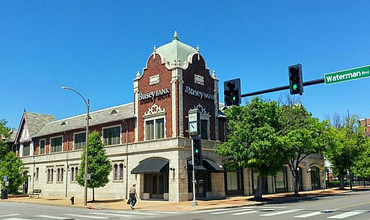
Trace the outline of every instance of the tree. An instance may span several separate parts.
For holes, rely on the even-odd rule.
[[[323,138],[325,131],[328,127],[328,121],[321,122],[316,118],[312,118],[312,115],[301,105],[284,105],[280,107],[281,114],[281,118],[285,127],[282,129],[283,141],[287,151],[287,155],[286,155],[289,160],[288,165],[293,177],[294,181],[294,189],[295,195],[299,195],[299,164],[308,156],[312,154],[319,153],[324,149]]]
[[[6,127],[7,121],[5,119],[1,119],[0,122],[0,161],[3,159],[8,151],[8,146],[3,142],[3,138],[5,140],[10,137],[9,133],[9,129],[10,128]]]
[[[92,131],[89,136],[88,155],[88,165],[87,172],[90,174],[91,178],[88,182],[87,186],[93,189],[93,201],[95,201],[94,194],[94,188],[104,187],[109,181],[108,177],[112,169],[112,166],[106,154],[103,143],[102,143],[100,134],[96,131]],[[78,176],[77,178],[79,185],[84,186],[84,182],[85,162],[85,156],[86,152],[85,147],[81,157],[81,162]]]
[[[22,175],[24,169],[22,160],[16,156],[14,152],[8,152],[2,161],[0,161],[0,177],[8,176],[9,187],[5,187],[9,190],[9,193],[16,193],[18,192],[18,188],[26,181],[28,177]],[[4,189],[5,183],[2,178],[1,179],[1,184]]]
[[[370,178],[370,139],[368,138],[367,138],[364,153],[362,154],[361,155],[355,163],[354,170],[354,174],[358,177],[362,178],[363,180],[364,186],[366,185],[365,182],[366,179]]]
[[[221,155],[227,157],[226,164],[230,166],[245,168],[250,168],[259,173],[258,178],[258,189],[254,199],[262,199],[262,185],[263,179],[270,175],[275,175],[282,167],[286,163],[285,150],[280,137],[278,134],[282,126],[279,117],[279,112],[277,103],[272,101],[266,102],[258,98],[253,98],[252,101],[245,106],[234,106],[225,110],[228,121],[228,128],[227,141],[217,146],[216,152]]]
[[[345,122],[343,122],[330,129],[327,137],[325,143],[326,146],[325,153],[326,158],[334,165],[334,169],[338,172],[340,181],[340,189],[344,189],[344,177],[347,173],[355,164],[355,163],[361,156],[366,149],[367,140],[360,126],[357,115],[351,117],[347,117]]]

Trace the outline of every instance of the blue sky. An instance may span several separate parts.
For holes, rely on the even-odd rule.
[[[220,82],[220,100],[223,100],[223,81],[234,78],[241,78],[242,94],[289,84],[288,83],[288,65],[302,63],[304,81],[322,78],[325,73],[363,66],[370,65],[370,2],[365,0],[361,1],[305,1],[301,0],[283,1],[260,0],[256,1],[123,1],[114,0],[100,1],[32,1],[0,0],[0,118],[6,118],[9,127],[18,128],[23,111],[51,114],[60,119],[85,113],[85,106],[80,97],[69,91],[62,90],[60,86],[67,86],[78,90],[82,95],[91,100],[91,111],[133,102],[133,81],[138,71],[142,72],[155,44],[158,47],[171,41],[175,30],[177,30],[181,41],[195,48],[198,44],[202,55],[210,71],[215,70]],[[321,120],[336,113],[346,115],[348,110],[351,114],[358,114],[361,118],[370,117],[370,77],[331,85],[323,84],[305,87],[303,96],[299,97],[308,110]],[[288,90],[261,95],[265,99],[277,100],[288,96]],[[243,98],[244,102],[251,98]]]

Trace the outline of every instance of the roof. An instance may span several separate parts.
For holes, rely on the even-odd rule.
[[[179,41],[179,38],[176,31],[175,30],[174,36],[172,42],[171,42],[160,47],[155,50],[155,53],[157,53],[161,56],[162,60],[162,63],[165,63],[167,68],[170,69],[177,67],[179,67],[185,69],[187,68],[189,62],[191,62],[192,55],[197,54],[198,54],[198,51],[192,47],[183,43]]]
[[[92,126],[100,124],[122,120],[135,117],[134,114],[134,106],[133,102],[126,104],[112,107],[92,112],[89,113],[90,118],[89,122],[89,126]],[[39,137],[51,134],[60,133],[65,131],[86,128],[86,114],[76,116],[46,123],[41,129],[34,137]]]
[[[37,113],[25,112],[25,120],[27,124],[29,135],[32,137],[38,133],[44,124],[55,120],[54,116],[52,115],[41,114]]]

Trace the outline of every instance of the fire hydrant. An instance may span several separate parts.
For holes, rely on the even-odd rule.
[[[74,205],[74,194],[72,194],[70,198],[71,204],[72,205]]]

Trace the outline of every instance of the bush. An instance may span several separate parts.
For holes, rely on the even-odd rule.
[[[340,181],[338,180],[334,180],[336,181],[326,182],[327,188],[340,187]],[[344,186],[349,186],[349,183],[346,181],[344,181]]]

